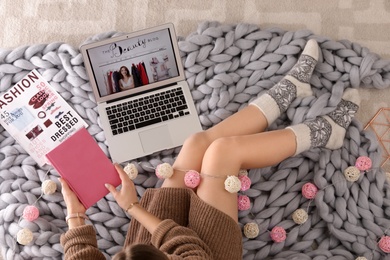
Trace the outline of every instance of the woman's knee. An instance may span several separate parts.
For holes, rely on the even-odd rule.
[[[221,172],[215,172],[210,174],[232,175],[236,173],[235,168],[240,167],[239,150],[239,143],[236,137],[224,137],[214,140],[209,146],[205,153],[203,160],[203,165],[205,170],[211,170],[221,169]],[[226,172],[225,173],[226,169],[230,169],[234,172]]]
[[[237,138],[233,136],[231,137],[225,137],[219,138],[214,141],[210,144],[209,148],[207,151],[213,154],[217,155],[221,155],[229,157],[235,154],[239,148],[239,143],[238,138]]]
[[[183,145],[183,147],[191,148],[198,147],[207,147],[210,145],[211,141],[208,136],[207,133],[208,132],[203,131],[202,132],[198,132],[189,136],[185,141]]]

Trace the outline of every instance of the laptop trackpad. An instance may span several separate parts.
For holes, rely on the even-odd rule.
[[[169,148],[171,148],[173,145],[169,131],[168,126],[164,125],[158,127],[140,132],[139,134],[141,142],[143,148],[145,153],[151,153]]]

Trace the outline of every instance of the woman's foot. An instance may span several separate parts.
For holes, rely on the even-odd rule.
[[[346,131],[359,107],[360,101],[359,93],[357,89],[347,89],[344,94],[341,101],[337,106],[335,110],[324,116],[320,116],[313,120],[289,127],[295,134],[297,147],[295,155],[296,155],[311,148],[320,147],[324,147],[330,149],[340,149],[343,143]]]
[[[307,43],[302,53],[297,62],[284,78],[264,94],[250,103],[250,105],[254,105],[258,107],[266,117],[268,124],[268,126],[274,122],[280,115],[286,111],[289,106],[296,97],[304,97],[312,95],[312,92],[310,84],[310,79],[318,60],[319,52],[319,48],[317,43],[314,39],[310,39]]]

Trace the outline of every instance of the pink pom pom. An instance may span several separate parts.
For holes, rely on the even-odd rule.
[[[241,191],[245,191],[249,189],[251,185],[251,181],[249,177],[246,175],[241,175],[243,176],[239,176],[239,180],[241,181]]]
[[[200,175],[197,171],[191,170],[187,172],[186,173],[184,177],[184,181],[186,186],[190,188],[194,188],[198,186],[200,183]]]
[[[379,244],[379,247],[382,251],[386,253],[390,253],[390,237],[388,236],[383,236],[380,240],[378,246]]]
[[[368,170],[369,169],[372,167],[372,162],[370,158],[366,156],[361,156],[357,158],[355,165],[359,170],[364,171]]]
[[[312,183],[307,183],[303,185],[302,190],[302,195],[307,199],[314,199],[318,191],[318,188]]]
[[[30,205],[28,206],[26,206],[23,211],[23,218],[24,218],[29,221],[33,221],[37,219],[39,216],[39,211],[37,207]]]
[[[248,210],[250,207],[250,200],[248,196],[244,195],[239,195],[238,198],[238,210],[242,211],[244,210]]]
[[[286,232],[284,228],[277,226],[275,226],[271,231],[270,235],[272,240],[277,243],[284,242],[282,241],[286,240]]]

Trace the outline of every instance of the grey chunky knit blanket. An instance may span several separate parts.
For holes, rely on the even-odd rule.
[[[313,149],[298,156],[288,159],[273,167],[249,170],[252,187],[244,193],[251,198],[251,209],[239,212],[241,227],[250,222],[256,222],[261,230],[259,236],[253,239],[243,238],[243,259],[354,259],[361,256],[371,259],[390,259],[389,255],[380,250],[377,243],[382,236],[390,233],[390,190],[384,171],[380,169],[380,147],[373,133],[364,131],[358,120],[354,120],[347,131],[343,147],[337,150]],[[269,128],[277,129],[328,113],[335,108],[346,88],[388,88],[390,84],[390,60],[385,60],[356,43],[345,41],[336,41],[314,34],[308,30],[288,31],[279,28],[262,30],[258,26],[247,24],[223,25],[212,22],[201,23],[195,32],[185,38],[179,37],[179,44],[187,78],[204,130],[244,107],[253,99],[279,81],[294,64],[308,39],[315,38],[320,45],[321,53],[311,83],[314,92],[313,96],[295,100],[286,113]],[[65,220],[65,207],[57,179],[58,174],[48,167],[40,168],[4,129],[0,127],[0,247],[4,259],[61,259],[63,251],[59,243],[60,235],[68,229]],[[65,43],[53,43],[20,47],[12,50],[0,49],[0,92],[3,93],[35,67],[90,125],[88,129],[108,156],[105,138],[101,128],[96,106],[79,50]],[[99,249],[109,258],[122,248],[130,219],[109,194],[86,212],[97,232]],[[140,173],[135,181],[137,190],[141,197],[146,188],[161,185],[151,169],[164,161],[172,163],[180,147],[137,160]],[[358,156],[369,156],[373,162],[372,169],[363,174],[357,182],[348,182],[342,172],[349,166],[354,165]],[[32,223],[21,218],[24,207],[33,203],[39,198],[37,205],[41,216]],[[18,231],[26,226],[34,233],[34,241],[26,246],[19,245],[15,238]],[[307,182],[314,182],[320,191],[311,202],[301,195],[301,187]],[[277,244],[270,239],[269,232],[274,226],[283,226],[287,232],[287,240]],[[47,179],[53,179],[58,185],[57,193],[41,196],[41,183]],[[290,216],[298,208],[308,210],[309,219],[302,225],[295,224]],[[94,41],[118,35],[115,31],[90,37],[86,42]]]

